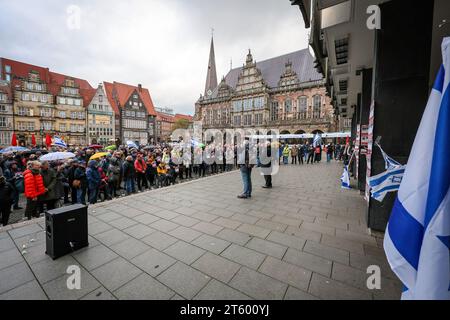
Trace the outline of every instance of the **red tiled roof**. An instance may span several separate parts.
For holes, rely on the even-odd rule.
[[[147,110],[150,115],[155,116],[157,115],[154,108],[153,102],[148,89],[144,88],[139,89],[139,87],[121,83],[117,82],[110,83],[104,82],[106,94],[111,105],[116,114],[120,113],[119,112],[119,107],[123,107],[129,99],[131,95],[135,92],[139,95]]]
[[[175,116],[163,113],[157,112],[156,111],[157,115],[157,121],[171,122],[172,123],[176,121]]]
[[[189,115],[181,114],[176,114],[175,116],[175,120],[184,119],[189,121],[190,122],[194,121],[193,120],[193,117]]]
[[[38,72],[41,80],[46,83],[50,83],[50,74],[49,69],[17,61],[4,58],[1,58],[1,65],[3,66],[7,65],[11,67],[11,74],[13,75],[12,80],[12,86],[21,85],[21,81],[19,79],[15,79],[15,77],[21,77],[27,79],[28,75],[31,70]]]

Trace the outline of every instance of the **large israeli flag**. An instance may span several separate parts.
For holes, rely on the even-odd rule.
[[[450,299],[450,261],[449,257],[450,239],[450,88],[450,38],[445,38],[442,45],[443,63],[433,88],[417,134],[406,170],[392,212],[385,237],[384,246],[387,257],[392,269],[404,284],[403,299]]]

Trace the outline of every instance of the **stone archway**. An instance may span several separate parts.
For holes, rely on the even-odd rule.
[[[299,144],[303,144],[305,140],[306,141],[307,140],[303,139],[297,138],[299,139],[291,139],[295,142],[292,143]],[[294,133],[297,134],[304,134],[307,133],[303,130],[298,130]]]
[[[280,135],[286,135],[291,134],[289,130],[282,130],[280,133]],[[280,139],[280,142],[283,143],[290,143],[290,140],[293,140],[291,139]]]

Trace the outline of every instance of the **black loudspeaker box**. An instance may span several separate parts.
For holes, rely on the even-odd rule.
[[[88,246],[88,213],[87,206],[79,204],[68,206],[46,211],[45,215],[46,237],[46,254],[48,255],[54,260],[60,257],[75,251]]]

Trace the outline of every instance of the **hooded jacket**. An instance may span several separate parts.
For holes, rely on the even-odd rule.
[[[28,199],[32,199],[37,197],[45,193],[45,189],[43,181],[43,179],[40,173],[33,174],[33,172],[29,169],[24,172],[25,195]]]
[[[86,171],[86,175],[89,189],[97,189],[101,181],[101,177],[97,167],[97,163],[94,159],[88,162],[88,167]]]

